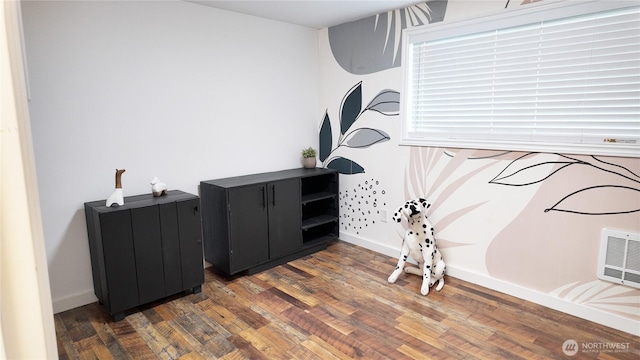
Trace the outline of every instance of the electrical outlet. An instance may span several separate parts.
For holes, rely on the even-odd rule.
[[[381,209],[380,214],[380,220],[383,222],[387,222],[388,217],[388,213],[387,209]]]

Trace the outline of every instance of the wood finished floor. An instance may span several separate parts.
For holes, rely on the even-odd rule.
[[[350,359],[354,358],[375,359],[640,359],[640,341],[637,337],[450,277],[441,292],[431,291],[425,298],[419,294],[420,277],[403,274],[396,284],[388,284],[386,279],[395,266],[395,259],[337,240],[326,250],[254,275],[226,279],[206,268],[202,293],[176,297],[128,312],[125,320],[114,323],[100,305],[94,303],[54,315],[60,359]],[[562,352],[563,341],[572,339],[579,343],[627,343],[630,350],[620,352],[581,352],[570,358]]]

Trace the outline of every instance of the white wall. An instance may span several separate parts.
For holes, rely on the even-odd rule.
[[[237,14],[180,1],[110,2],[29,2],[22,3],[31,99],[30,107],[45,240],[54,310],[58,312],[94,301],[93,288],[83,203],[107,198],[113,190],[115,168],[126,168],[122,179],[125,196],[150,192],[149,180],[156,175],[171,188],[197,194],[200,180],[301,166],[299,151],[308,145],[317,147],[318,81],[318,39],[316,30]]]

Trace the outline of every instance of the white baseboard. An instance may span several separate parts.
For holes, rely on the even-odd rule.
[[[93,289],[67,296],[62,298],[54,299],[52,301],[52,305],[54,314],[55,314],[78,307],[82,306],[98,301],[98,300],[94,293]]]
[[[397,258],[400,254],[401,243],[399,243],[397,247],[394,247],[384,244],[377,243],[370,240],[358,237],[345,233],[340,232],[339,239],[352,244],[357,245],[362,247],[382,254],[388,256]]]
[[[98,301],[93,289],[78,293],[61,298],[52,300],[52,305],[54,314],[66,311],[71,309],[89,304]],[[204,260],[203,265],[205,269],[213,265],[205,261]]]
[[[640,322],[579,304],[571,302],[537,291],[533,290],[511,283],[447,264],[447,275],[525,300],[587,320],[618,330],[640,337]],[[395,257],[399,256],[400,246],[393,248],[387,245],[378,243],[365,239],[341,232],[339,236],[340,240],[372,250],[388,256]]]

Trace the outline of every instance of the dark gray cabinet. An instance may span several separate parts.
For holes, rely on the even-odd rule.
[[[325,248],[329,240],[336,238],[338,231],[338,173],[332,170],[319,169],[296,169],[205,181],[200,184],[205,259],[219,270],[229,275],[245,271],[252,273],[272,267]]]
[[[184,291],[199,292],[204,279],[200,210],[199,197],[173,189],[166,196],[154,197],[150,194],[126,197],[124,205],[119,207],[105,207],[105,200],[84,203],[90,249],[95,294],[116,321],[124,319],[124,311],[149,302]]]

